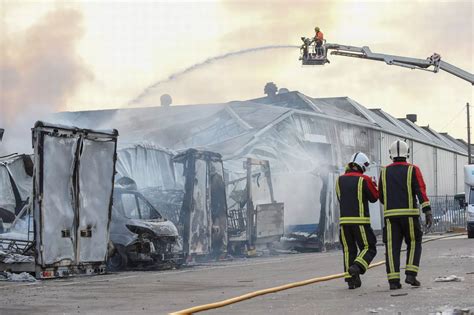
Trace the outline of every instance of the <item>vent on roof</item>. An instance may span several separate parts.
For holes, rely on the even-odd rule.
[[[169,107],[172,103],[172,99],[170,95],[168,94],[163,94],[160,98],[161,106],[164,107]]]
[[[278,89],[275,83],[273,82],[267,82],[264,88],[264,93],[270,97],[273,96],[275,96],[278,90]]]
[[[417,119],[417,115],[415,114],[407,114],[406,117],[406,119],[412,122],[412,123],[416,123]]]

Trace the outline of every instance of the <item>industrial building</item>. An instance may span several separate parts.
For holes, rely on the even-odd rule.
[[[308,232],[318,228],[318,224],[324,224],[324,242],[329,243],[336,242],[338,237],[338,209],[334,189],[334,181],[343,170],[346,162],[353,153],[359,151],[365,152],[375,164],[369,168],[368,175],[377,178],[381,167],[390,163],[388,151],[390,144],[397,139],[405,139],[410,147],[410,160],[421,168],[425,179],[429,196],[454,195],[464,190],[463,167],[467,162],[467,145],[445,133],[439,133],[427,126],[417,126],[416,115],[409,115],[405,118],[396,118],[381,109],[369,109],[348,97],[313,98],[296,91],[285,92],[251,100],[216,104],[150,107],[61,113],[55,116],[58,121],[82,127],[117,128],[120,133],[120,145],[147,142],[177,151],[192,148],[204,149],[222,154],[228,179],[244,173],[242,163],[247,156],[270,161],[276,201],[285,202],[285,224],[288,229],[298,226]],[[382,228],[381,207],[376,203],[371,206],[372,225],[376,231]]]

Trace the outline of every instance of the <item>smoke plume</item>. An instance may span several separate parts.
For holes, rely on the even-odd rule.
[[[2,57],[0,61],[0,73],[1,85],[0,102],[1,106],[0,117],[0,125],[5,128],[4,142],[0,144],[0,153],[19,152],[26,152],[30,146],[30,129],[35,121],[51,112],[64,109],[69,98],[84,80],[91,80],[92,76],[75,50],[76,43],[83,36],[82,15],[78,10],[58,8],[46,14],[33,25],[21,33],[5,34],[1,44]]]
[[[299,46],[293,45],[270,45],[268,46],[264,46],[245,49],[227,53],[213,57],[211,57],[202,62],[194,64],[181,71],[171,74],[167,79],[161,80],[155,83],[148,87],[133,100],[129,101],[128,105],[138,104],[155,89],[160,85],[167,82],[174,80],[181,76],[210,64],[217,61],[231,57],[264,50],[277,49],[299,48]]]

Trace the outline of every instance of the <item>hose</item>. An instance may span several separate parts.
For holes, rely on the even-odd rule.
[[[213,303],[201,305],[193,307],[179,311],[168,314],[170,315],[188,315],[204,311],[223,307],[232,304],[253,298],[271,293],[275,293],[281,291],[290,289],[315,283],[327,281],[344,277],[344,273],[340,273],[327,276],[313,278],[266,289],[264,289],[252,292],[239,296],[221,301]],[[465,233],[458,233],[456,234],[452,234],[431,239],[425,240],[421,243],[425,243],[437,240],[465,235]],[[369,266],[369,269],[385,264],[385,260],[384,260],[374,263]]]

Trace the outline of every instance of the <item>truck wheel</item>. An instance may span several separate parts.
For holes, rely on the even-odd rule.
[[[470,232],[468,229],[468,238],[474,238],[474,230],[470,230]]]
[[[128,264],[128,258],[125,252],[125,247],[122,245],[115,245],[115,250],[112,255],[108,258],[107,263],[107,270],[110,271],[117,271],[122,270],[126,268]]]

